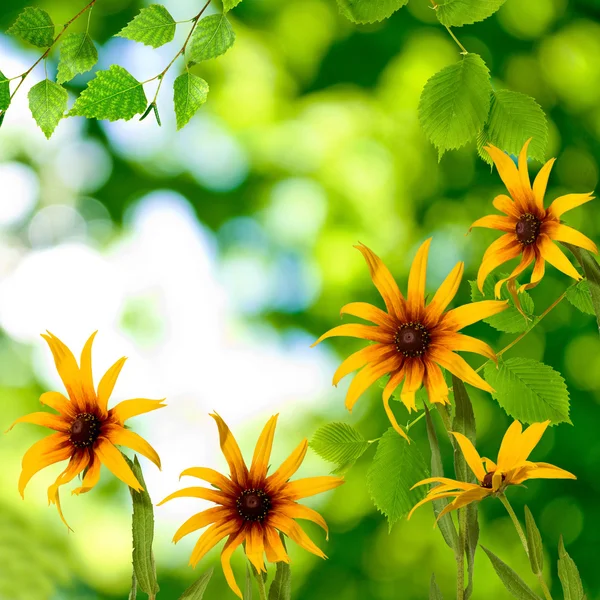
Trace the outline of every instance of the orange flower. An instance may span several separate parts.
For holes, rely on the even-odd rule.
[[[530,264],[535,263],[529,284],[522,285],[518,290],[529,289],[537,285],[544,275],[546,262],[578,281],[581,276],[554,241],[565,242],[597,253],[597,247],[591,240],[578,231],[562,223],[560,219],[564,213],[593,199],[592,193],[570,194],[556,198],[548,208],[544,208],[544,197],[550,173],[555,159],[549,160],[540,170],[531,187],[528,172],[527,157],[528,139],[520,153],[517,167],[509,156],[491,144],[484,147],[491,156],[498,171],[511,196],[499,195],[493,201],[493,206],[507,216],[489,215],[474,222],[471,227],[480,227],[496,229],[505,233],[490,245],[484,255],[478,274],[477,283],[481,292],[486,278],[494,269],[510,260],[521,256],[521,261],[508,277],[497,282],[495,289],[496,298],[500,296],[501,286],[506,282],[514,286],[514,281]]]
[[[117,477],[136,491],[143,489],[116,445],[128,447],[151,460],[160,468],[160,459],[156,452],[142,437],[126,428],[125,421],[135,416],[164,407],[163,400],[135,399],[122,401],[111,409],[107,409],[109,399],[126,358],[119,359],[106,373],[99,382],[97,393],[93,385],[91,351],[95,333],[90,336],[83,349],[79,366],[70,349],[52,334],[41,334],[50,347],[58,371],[70,398],[58,392],[45,392],[40,398],[40,402],[55,410],[59,413],[41,412],[32,413],[17,419],[10,429],[18,423],[32,423],[53,429],[55,433],[35,443],[24,455],[18,487],[22,497],[29,481],[37,472],[52,464],[69,459],[68,466],[48,489],[49,502],[55,504],[64,523],[69,527],[64,518],[60,504],[59,487],[70,482],[85,470],[81,486],[73,490],[73,495],[89,492],[99,481],[102,463]]]
[[[334,386],[345,376],[356,370],[361,369],[350,385],[346,399],[346,407],[351,410],[360,396],[377,380],[387,374],[391,375],[383,393],[384,407],[392,425],[398,433],[408,439],[404,431],[398,424],[388,403],[396,388],[404,381],[400,399],[409,410],[416,410],[415,393],[424,383],[431,402],[448,403],[448,389],[440,366],[474,386],[487,391],[494,391],[455,351],[466,351],[480,354],[495,361],[495,353],[487,344],[475,338],[458,333],[462,328],[502,311],[508,306],[506,301],[484,301],[468,304],[446,312],[448,306],[456,294],[463,275],[464,263],[458,263],[441,285],[428,305],[425,301],[426,275],[430,238],[421,245],[411,267],[408,283],[408,293],[405,299],[388,269],[372,251],[362,244],[356,247],[363,255],[368,265],[373,282],[383,297],[387,312],[367,303],[357,302],[344,305],[340,314],[348,314],[373,322],[375,326],[359,324],[345,324],[332,329],[320,337],[314,345],[329,337],[340,336],[354,337],[375,342],[350,356],[342,363],[334,375],[333,382]]]
[[[208,500],[219,505],[192,516],[180,527],[173,538],[175,543],[185,536],[202,528],[209,526],[199,539],[191,555],[190,564],[195,567],[205,554],[224,538],[228,538],[221,555],[222,568],[229,586],[242,599],[242,594],[235,580],[230,563],[233,551],[245,541],[245,553],[258,572],[266,572],[263,555],[271,562],[289,562],[289,558],[277,531],[280,531],[308,551],[325,559],[324,553],[310,540],[294,519],[312,520],[327,532],[327,525],[319,513],[305,506],[298,504],[297,500],[336,488],[344,482],[342,478],[326,476],[289,481],[301,465],[306,454],[308,441],[304,439],[275,472],[267,476],[277,417],[272,417],[267,423],[257,442],[250,470],[246,465],[234,436],[219,415],[211,414],[218,425],[221,449],[229,465],[230,477],[225,476],[212,469],[200,467],[188,468],[180,475],[196,477],[211,484],[215,489],[196,487],[182,489],[165,498],[159,505],[175,498],[187,497]]]

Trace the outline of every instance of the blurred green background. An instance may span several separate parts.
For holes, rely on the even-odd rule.
[[[497,234],[483,229],[464,236],[472,220],[492,212],[491,199],[503,190],[499,179],[476,155],[474,144],[438,159],[420,130],[416,111],[422,86],[431,75],[460,56],[425,0],[414,0],[385,23],[357,28],[339,16],[334,0],[246,0],[231,14],[238,41],[224,57],[195,69],[212,86],[208,103],[184,130],[176,133],[168,84],[159,99],[163,123],[63,121],[48,143],[27,112],[26,90],[44,76],[41,66],[31,75],[11,106],[0,133],[0,424],[4,431],[16,417],[38,409],[41,391],[62,388],[39,333],[48,328],[78,352],[91,331],[98,329],[94,368],[96,379],[120,355],[130,356],[112,399],[167,396],[169,407],[131,422],[156,448],[164,461],[162,474],[144,460],[145,477],[155,502],[178,487],[178,472],[189,466],[225,467],[209,411],[217,409],[234,430],[248,460],[262,425],[272,413],[281,412],[273,466],[322,423],[343,419],[374,439],[388,426],[377,386],[362,398],[351,416],[343,408],[347,380],[334,389],[329,382],[339,358],[362,346],[357,340],[337,340],[309,349],[316,336],[339,322],[338,309],[350,300],[380,303],[355,244],[359,239],[383,257],[403,287],[414,252],[424,238],[433,235],[427,288],[433,290],[458,260],[465,260],[467,274],[456,302],[468,302],[468,278],[473,279],[484,250]],[[510,0],[489,20],[455,31],[463,44],[486,60],[495,84],[535,96],[550,118],[548,157],[558,156],[547,198],[597,187],[600,150],[600,6],[596,0]],[[125,599],[130,581],[130,507],[127,491],[106,471],[94,492],[74,499],[63,489],[64,509],[76,533],[68,534],[53,507],[46,506],[46,489],[61,469],[54,466],[34,478],[23,502],[16,491],[22,453],[46,432],[33,425],[22,425],[0,439],[0,597],[4,600]],[[509,354],[536,358],[563,372],[570,390],[573,424],[549,429],[533,456],[577,473],[578,481],[540,481],[509,491],[518,514],[526,503],[534,513],[546,544],[554,594],[561,596],[555,565],[559,534],[580,569],[590,600],[599,600],[600,495],[600,341],[594,320],[564,302]],[[372,455],[367,454],[347,476],[346,486],[306,502],[322,511],[331,526],[330,542],[309,522],[305,528],[330,557],[326,563],[292,546],[294,600],[424,599],[433,570],[447,599],[454,594],[454,561],[425,508],[391,530],[370,501],[364,478]],[[113,37],[144,5],[139,1],[99,0],[91,18],[91,33],[101,47],[100,69],[118,61],[142,81],[158,73],[179,48],[176,42],[156,50]],[[173,599],[219,556],[215,549],[195,572],[186,565],[195,536],[170,544],[175,529],[203,504],[184,500],[156,509],[156,554],[162,598]],[[500,503],[489,499],[480,506],[482,541],[535,586],[518,539]],[[494,457],[510,419],[490,397],[473,389],[480,452]],[[0,69],[9,77],[23,72],[40,54],[0,33]],[[483,555],[478,552],[474,599],[509,597]],[[551,268],[533,295],[538,315],[571,282]],[[567,222],[600,242],[596,202],[568,213]],[[70,0],[39,0],[58,24],[68,20],[84,3]],[[513,338],[479,323],[468,330],[500,349]],[[27,2],[4,0],[0,13],[0,30],[6,30]],[[164,1],[177,21],[198,12],[196,0]],[[207,594],[209,599],[233,598],[218,567]],[[331,467],[310,452],[300,476],[326,474]],[[240,583],[245,573],[240,551],[233,562]],[[428,457],[423,427],[414,427],[415,436]],[[72,90],[82,89],[90,74],[74,79]],[[394,408],[401,423],[409,417],[399,402]],[[448,474],[452,474],[449,448],[445,446]],[[53,74],[56,56],[47,65]]]

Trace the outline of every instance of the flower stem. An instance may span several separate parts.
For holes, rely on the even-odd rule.
[[[522,544],[526,554],[529,558],[529,551],[526,536],[519,521],[517,516],[504,493],[498,495],[498,497],[506,509],[514,525]],[[538,579],[546,600],[552,600],[552,597],[541,572],[535,573]]]
[[[459,531],[458,532],[458,548],[455,554],[455,557],[457,565],[457,579],[456,583],[457,593],[457,600],[464,600],[465,587],[464,574],[465,553],[466,537],[466,508],[461,508],[458,512]]]
[[[253,572],[254,572],[258,587],[259,595],[259,600],[267,600],[266,590],[265,587],[265,583],[261,572],[257,571],[253,568]]]

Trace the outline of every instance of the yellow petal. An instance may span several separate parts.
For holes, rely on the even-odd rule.
[[[487,473],[489,473],[496,470],[497,466],[495,462],[490,459],[486,457],[482,457],[482,460],[485,466],[486,472]]]
[[[329,531],[325,520],[318,512],[306,506],[295,503],[289,503],[285,502],[278,505],[277,507],[277,511],[292,519],[299,519],[312,521],[321,527],[326,533],[326,538],[327,540]]]
[[[438,289],[426,309],[426,318],[427,323],[432,325],[437,323],[442,314],[450,303],[454,298],[458,290],[464,271],[464,262],[459,262],[450,273]]]
[[[64,433],[69,431],[70,427],[70,422],[65,419],[64,417],[45,412],[34,412],[19,418],[10,426],[7,432],[11,430],[17,423],[27,423],[34,424],[49,428]]]
[[[440,513],[437,518],[437,521],[445,515],[452,511],[457,510],[473,502],[479,501],[492,494],[492,490],[480,487],[477,487],[464,492],[457,496],[454,501],[446,506]]]
[[[463,305],[446,313],[444,319],[444,323],[455,330],[459,330],[467,326],[486,318],[499,313],[508,308],[508,301],[486,300]]]
[[[306,550],[322,558],[326,558],[324,554],[312,541],[295,521],[282,515],[274,514],[269,516],[269,524],[278,529],[285,534],[291,539]]]
[[[349,387],[346,398],[346,408],[351,411],[359,397],[376,381],[384,375],[397,369],[400,363],[400,358],[396,355],[380,363],[371,363],[364,367],[353,379]]]
[[[498,210],[515,219],[518,219],[520,216],[520,212],[513,201],[510,197],[502,194],[495,197],[492,203],[494,207]]]
[[[407,521],[411,518],[413,513],[421,506],[431,501],[450,497],[455,498],[461,493],[459,492],[447,492],[439,495],[427,496],[416,504],[413,507],[410,511],[407,516]]]
[[[172,542],[176,543],[189,534],[203,528],[227,517],[230,513],[229,509],[220,506],[208,509],[200,513],[194,515],[186,521],[184,523],[175,533]]]
[[[541,232],[547,234],[549,238],[556,241],[565,242],[585,249],[597,254],[598,250],[596,244],[582,233],[566,225],[554,221],[550,221],[543,224]]]
[[[392,410],[390,406],[389,395],[386,399],[385,394],[383,398],[384,407],[390,423],[396,432],[406,439],[409,444],[410,440],[408,436],[398,423]]]
[[[539,211],[544,211],[544,198],[551,170],[556,159],[552,158],[544,164],[538,173],[534,181],[533,188],[533,193],[536,205]]]
[[[294,475],[301,465],[305,457],[308,446],[308,440],[304,439],[274,473],[267,478],[266,483],[267,491],[276,491],[290,479]]]
[[[474,474],[480,482],[484,479],[486,474],[484,470],[482,460],[479,454],[469,439],[459,432],[451,432],[457,441],[460,447],[466,461]]]
[[[577,207],[594,199],[593,193],[583,193],[581,194],[568,194],[555,199],[548,209],[547,216],[552,218],[559,219],[564,213]]]
[[[242,594],[239,587],[236,582],[230,563],[232,555],[239,545],[241,545],[245,538],[245,533],[243,530],[235,536],[229,538],[224,547],[221,558],[222,569],[227,582],[232,591],[240,598],[242,598]]]
[[[289,557],[277,532],[273,527],[267,525],[264,529],[264,541],[267,558],[270,562],[282,562],[289,563],[290,561]]]
[[[404,380],[405,374],[404,368],[401,368],[396,371],[392,373],[390,378],[384,389],[383,394],[383,398],[384,402],[388,401],[400,383]]]
[[[423,311],[425,303],[425,292],[428,255],[432,237],[428,238],[419,248],[411,266],[408,282],[407,307],[409,319],[418,320]]]
[[[524,468],[519,476],[515,477],[510,481],[515,485],[519,484],[528,479],[578,479],[575,475],[567,471],[553,465],[546,463],[536,463],[538,468]]]
[[[522,250],[522,246],[513,234],[504,234],[489,246],[484,255],[477,276],[477,284],[480,292],[483,292],[483,285],[488,275],[499,266],[515,258],[521,254]]]
[[[465,382],[485,391],[492,392],[493,388],[474,371],[463,358],[447,349],[437,349],[430,351],[430,358]]]
[[[452,351],[463,351],[480,354],[494,361],[497,360],[496,355],[492,348],[486,343],[473,337],[455,332],[449,332],[438,335],[435,343],[443,346]]]
[[[165,399],[158,400],[154,400],[142,398],[136,398],[123,401],[119,403],[108,412],[120,423],[123,424],[129,419],[139,415],[153,411],[166,406],[164,403]]]
[[[393,342],[393,334],[391,334],[389,329],[377,326],[373,326],[358,324],[345,324],[336,327],[328,331],[320,337],[317,341],[313,343],[311,347],[315,346],[324,340],[333,337],[352,337],[372,341],[383,343],[389,343]]]
[[[384,327],[395,328],[395,321],[393,317],[380,309],[368,303],[362,302],[354,302],[344,305],[340,311],[340,315],[350,315],[358,317]]]
[[[522,430],[522,424],[518,421],[514,421],[508,429],[505,434],[502,441],[498,456],[497,465],[498,470],[504,472],[510,469],[515,462],[520,450],[519,446]]]
[[[228,427],[222,419],[216,412],[210,415],[216,422],[218,427],[220,440],[220,446],[224,456],[229,464],[231,477],[232,481],[245,488],[248,476],[248,471],[240,450],[235,438]]]
[[[531,141],[531,138],[525,142],[519,155],[518,162],[518,167],[522,190],[526,191],[530,191],[531,187],[529,175],[528,170],[527,153],[528,147]]]
[[[531,425],[521,434],[519,442],[519,452],[516,454],[514,459],[516,463],[519,463],[527,460],[530,454],[539,442],[545,431],[550,424],[550,420],[540,423],[535,423]]]
[[[403,404],[407,407],[409,411],[416,410],[415,398],[415,394],[422,385],[425,372],[423,363],[418,357],[407,361],[404,366],[406,375],[400,397]]]
[[[449,390],[441,370],[435,362],[426,359],[425,364],[425,373],[424,384],[427,390],[430,403],[439,403],[444,404],[448,403]]]
[[[193,467],[185,470],[181,473],[180,477],[189,476],[195,477],[207,482],[219,489],[227,493],[233,494],[237,493],[237,489],[230,480],[220,473],[213,469],[201,467]]]
[[[338,487],[345,482],[342,478],[330,476],[323,476],[319,477],[306,478],[290,482],[283,489],[282,494],[291,500],[297,500],[325,492]]]
[[[89,338],[83,348],[80,361],[81,385],[88,406],[94,406],[96,399],[96,394],[93,382],[92,367],[92,345],[97,332],[96,330]]]
[[[191,555],[189,564],[194,568],[205,555],[209,551],[225,537],[232,534],[238,530],[238,525],[235,521],[229,520],[224,522],[218,522],[212,525],[201,535],[194,548]]]
[[[108,440],[104,438],[99,438],[94,450],[101,463],[109,469],[113,474],[127,485],[136,491],[140,491],[144,488],[138,481],[119,450]]]
[[[124,364],[127,359],[126,357],[122,357],[113,364],[104,375],[100,381],[98,388],[97,400],[98,406],[102,412],[106,412],[109,399],[112,393],[119,375]]]
[[[249,487],[255,487],[266,478],[267,470],[269,465],[278,414],[269,419],[262,432],[256,445],[249,473]]]
[[[544,234],[539,234],[537,242],[537,246],[543,258],[549,263],[562,272],[576,280],[582,279],[582,277],[557,245],[553,243],[549,237]]]
[[[74,417],[78,411],[76,406],[67,398],[62,394],[58,392],[51,392],[44,392],[40,397],[40,403],[54,409],[65,416]]]
[[[521,179],[515,163],[508,155],[498,148],[490,144],[483,147],[490,155],[496,167],[501,178],[509,192],[516,202],[522,194],[522,188]]]
[[[501,296],[501,289],[504,283],[513,280],[517,277],[532,263],[535,258],[536,254],[530,245],[524,248],[520,262],[513,270],[508,277],[500,279],[496,284],[494,289],[495,297],[498,298]]]
[[[492,215],[487,215],[477,220],[471,224],[470,229],[477,227],[493,229],[509,233],[509,232],[514,233],[515,231],[516,223],[515,219],[508,216]],[[509,201],[511,200],[506,197]]]
[[[259,573],[266,572],[263,556],[264,552],[263,536],[262,525],[253,524],[247,529],[246,536],[246,554],[250,562]]]
[[[156,452],[148,442],[136,433],[117,425],[111,426],[105,428],[103,434],[113,445],[124,446],[138,453],[152,461],[160,470],[161,464],[160,458]]]
[[[352,354],[342,362],[336,371],[333,378],[333,385],[337,385],[341,379],[352,372],[361,368],[370,362],[378,362],[386,359],[397,352],[394,346],[385,344],[372,344]]]
[[[411,490],[426,484],[435,483],[439,483],[447,486],[451,486],[459,490],[467,490],[478,486],[471,483],[463,482],[444,477],[430,477],[420,481],[412,486]],[[431,489],[428,493],[436,492],[437,494],[438,489],[443,486],[438,486]]]
[[[216,490],[200,487],[188,487],[177,491],[171,494],[158,503],[157,506],[160,506],[173,499],[182,498],[197,498],[207,500],[214,503],[223,504],[227,503],[227,496],[221,492]]]
[[[101,463],[94,453],[92,455],[87,470],[83,479],[81,487],[75,488],[72,492],[72,494],[77,495],[88,492],[96,486],[100,479]]]

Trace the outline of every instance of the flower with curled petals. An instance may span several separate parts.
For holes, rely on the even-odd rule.
[[[466,461],[478,481],[477,484],[458,481],[442,477],[427,478],[415,484],[412,488],[432,483],[440,484],[431,489],[423,500],[416,504],[410,512],[409,519],[415,510],[425,503],[439,499],[454,498],[438,515],[438,520],[447,513],[488,497],[502,494],[508,486],[520,484],[529,479],[576,479],[576,476],[565,470],[547,463],[528,461],[529,456],[540,440],[551,421],[531,424],[524,432],[520,421],[514,421],[505,433],[496,462],[486,458],[482,458],[467,437],[457,432],[452,433],[460,447]]]
[[[356,302],[345,305],[340,314],[349,314],[369,321],[376,325],[346,324],[334,328],[322,335],[313,346],[330,337],[339,336],[355,337],[374,342],[344,360],[334,375],[333,384],[337,384],[344,376],[361,369],[351,382],[346,397],[346,407],[351,410],[360,396],[377,380],[387,374],[391,376],[383,392],[384,408],[394,429],[408,440],[406,433],[398,424],[388,402],[396,388],[403,382],[400,398],[409,411],[416,410],[415,393],[424,384],[431,402],[447,404],[449,391],[440,367],[444,368],[471,385],[487,391],[493,391],[489,384],[478,375],[456,351],[466,351],[480,354],[495,361],[497,357],[488,344],[459,332],[462,328],[500,312],[508,306],[506,301],[484,300],[446,311],[457,292],[463,275],[464,263],[458,263],[441,285],[429,303],[425,299],[426,273],[431,237],[423,243],[417,252],[409,273],[407,298],[403,296],[389,270],[371,250],[362,244],[355,247],[364,255],[373,281],[386,305],[386,311],[364,302]]]
[[[38,472],[48,466],[69,459],[68,465],[48,490],[49,503],[55,504],[62,520],[69,527],[62,513],[58,489],[84,472],[82,484],[71,492],[77,495],[88,492],[99,482],[101,465],[105,466],[117,477],[136,491],[143,489],[122,455],[116,446],[128,447],[148,458],[160,468],[160,458],[148,442],[125,426],[125,420],[164,407],[164,400],[136,399],[125,400],[108,410],[109,399],[126,358],[121,358],[105,373],[95,390],[92,375],[92,345],[96,332],[91,335],[83,349],[79,365],[69,348],[50,332],[42,335],[50,347],[56,367],[68,393],[68,397],[58,392],[45,392],[39,401],[57,412],[35,412],[17,419],[10,429],[18,423],[32,423],[52,429],[55,433],[38,441],[24,454],[18,488],[22,497],[29,481]]]
[[[304,440],[274,473],[267,475],[277,419],[277,415],[269,419],[258,440],[250,468],[246,465],[234,436],[219,415],[211,414],[218,426],[221,449],[230,467],[230,477],[226,476],[212,469],[201,467],[188,468],[180,475],[196,477],[211,484],[214,488],[200,487],[184,488],[165,498],[159,505],[176,498],[197,498],[211,501],[218,505],[193,516],[180,527],[173,538],[175,543],[185,536],[202,528],[208,527],[198,540],[190,558],[190,565],[195,567],[205,554],[223,539],[228,538],[221,554],[222,568],[230,588],[242,599],[242,594],[236,582],[230,563],[233,552],[244,542],[247,557],[259,573],[266,572],[263,555],[271,562],[289,562],[289,558],[277,531],[281,532],[305,549],[321,558],[326,557],[297,524],[296,519],[312,520],[327,532],[327,526],[321,515],[308,507],[298,504],[297,500],[336,488],[343,483],[343,479],[330,476],[318,477],[289,481],[301,465],[306,454],[308,441]]]
[[[505,233],[489,246],[484,255],[478,273],[477,282],[480,292],[488,275],[499,266],[520,256],[520,262],[507,278],[500,279],[495,286],[495,297],[500,297],[502,285],[507,281],[509,286],[514,287],[516,278],[533,263],[533,272],[529,283],[520,286],[518,292],[536,286],[544,276],[546,262],[577,281],[582,277],[555,242],[564,242],[598,253],[595,243],[578,231],[564,224],[560,219],[564,213],[593,199],[592,193],[569,194],[556,198],[546,210],[544,206],[544,197],[551,170],[555,160],[551,159],[542,167],[531,186],[528,170],[527,157],[528,140],[523,146],[518,159],[518,168],[508,155],[491,144],[484,147],[491,157],[510,195],[499,195],[493,201],[493,206],[504,215],[488,215],[477,220],[470,226],[495,229]]]

